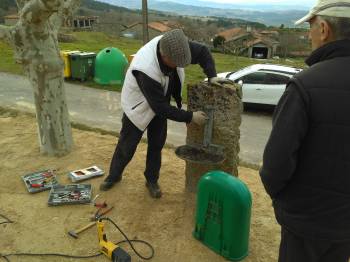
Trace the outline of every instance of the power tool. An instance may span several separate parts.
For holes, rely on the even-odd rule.
[[[101,248],[101,252],[114,262],[131,262],[131,258],[129,254],[124,250],[123,249],[112,242],[107,240],[106,234],[104,232],[104,223],[101,218],[96,222],[98,233],[99,244]]]

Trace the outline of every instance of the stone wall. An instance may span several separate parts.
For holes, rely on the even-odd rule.
[[[240,132],[239,128],[241,123],[242,104],[241,99],[241,90],[239,85],[235,84],[230,85],[226,84],[221,86],[213,86],[203,82],[198,84],[188,86],[188,110],[193,111],[205,111],[205,106],[211,106],[214,110],[213,134],[211,143],[223,146],[226,155],[226,159],[222,164],[208,165],[200,164],[186,161],[186,189],[192,192],[196,192],[197,184],[202,175],[212,170],[221,170],[238,177],[238,165],[239,160],[238,155],[240,148],[239,144]],[[187,131],[187,135],[186,144],[203,144],[204,126],[200,126],[193,124],[189,124]]]

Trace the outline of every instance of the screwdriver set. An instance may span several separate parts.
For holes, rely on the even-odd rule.
[[[54,187],[52,187],[49,196],[48,205],[51,206],[63,205],[72,204],[79,204],[90,203],[91,201],[92,192],[92,188],[90,184],[71,184],[69,185],[58,185]]]
[[[48,190],[57,185],[58,185],[58,182],[54,173],[54,171],[49,169],[50,170],[45,170],[32,173],[22,176],[22,178],[29,192],[32,193],[42,192],[43,191]]]

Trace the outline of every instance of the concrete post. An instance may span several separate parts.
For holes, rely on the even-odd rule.
[[[215,86],[202,82],[188,87],[188,110],[192,111],[205,110],[205,107],[210,106],[214,108],[214,119],[212,137],[212,144],[224,146],[224,151],[227,159],[221,164],[209,165],[186,161],[186,190],[190,192],[196,192],[197,188],[197,184],[202,175],[212,170],[220,170],[238,177],[238,169],[239,160],[238,155],[240,148],[239,144],[240,132],[239,128],[241,123],[242,104],[241,99],[241,90],[239,85],[235,84],[231,85]],[[197,144],[203,144],[204,127],[193,124],[189,124],[187,131],[186,145]]]

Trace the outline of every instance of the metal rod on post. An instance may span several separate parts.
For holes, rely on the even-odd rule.
[[[147,0],[142,0],[142,7],[143,25],[143,44],[145,44],[149,41],[148,24],[148,13]]]
[[[208,117],[207,121],[204,128],[204,131],[203,146],[208,149],[211,143],[213,127],[214,113],[214,108],[211,106],[206,106],[205,109],[205,111]]]

